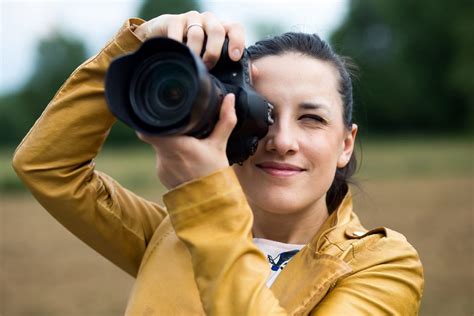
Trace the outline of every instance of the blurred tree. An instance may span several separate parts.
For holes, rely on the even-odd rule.
[[[332,36],[331,41],[337,51],[353,58],[360,69],[360,82],[355,82],[356,108],[361,107],[356,114],[359,120],[365,121],[361,114],[365,115],[368,122],[361,122],[375,132],[459,132],[471,130],[474,124],[474,79],[472,75],[474,50],[474,2],[467,0],[434,3],[428,0],[413,1],[409,0],[388,1],[366,0],[352,0],[346,20]]]
[[[138,16],[143,19],[148,20],[163,14],[174,14],[183,13],[187,11],[194,10],[200,11],[200,6],[198,0],[182,0],[164,1],[148,0],[144,0],[139,11]]]
[[[39,42],[36,56],[35,67],[30,77],[24,85],[18,90],[0,97],[0,135],[2,135],[2,143],[13,145],[17,144],[27,132],[52,98],[61,85],[76,67],[86,59],[86,51],[82,42],[77,39],[73,38],[60,33],[55,33]]]
[[[0,132],[2,144],[13,146],[18,144],[62,84],[76,67],[86,59],[86,51],[82,42],[67,35],[57,33],[40,41],[38,45],[34,71],[26,83],[19,90],[0,96]],[[164,1],[144,0],[139,12],[139,17],[149,19],[164,13],[179,13],[191,10],[200,10],[199,2],[195,0],[184,0]],[[107,142],[116,145],[123,145],[136,140],[134,131],[119,122],[113,130]]]

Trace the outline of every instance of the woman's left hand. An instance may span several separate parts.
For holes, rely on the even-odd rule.
[[[221,107],[219,119],[211,134],[207,137],[203,139],[199,139],[189,136],[150,136],[137,133],[139,138],[143,141],[152,145],[156,152],[157,170],[157,174],[161,182],[169,189],[173,188],[185,182],[193,180],[210,174],[218,170],[229,166],[226,151],[227,142],[230,135],[237,122],[237,118],[235,112],[235,96],[232,94],[227,94],[224,99]]]

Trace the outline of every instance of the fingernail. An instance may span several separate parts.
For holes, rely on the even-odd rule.
[[[235,95],[233,93],[229,93],[229,94],[228,98],[231,100],[229,100],[231,104],[232,103],[234,107],[235,105]]]
[[[239,49],[234,49],[232,52],[232,57],[236,58],[235,59],[239,58],[241,54]]]

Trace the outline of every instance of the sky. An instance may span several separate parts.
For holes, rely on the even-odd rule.
[[[126,19],[135,15],[141,4],[141,0],[0,0],[0,94],[17,89],[31,74],[34,62],[36,46],[40,39],[46,37],[59,29],[85,42],[89,55],[96,53],[114,34]],[[283,27],[283,31],[317,32],[323,39],[328,39],[331,32],[340,24],[347,13],[349,0],[224,0],[216,1],[202,0],[201,5],[204,10],[213,12],[223,20],[240,22],[244,25],[262,23],[279,24]],[[256,41],[255,34],[247,33],[247,45]]]

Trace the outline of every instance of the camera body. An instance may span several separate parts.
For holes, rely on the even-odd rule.
[[[214,68],[209,72],[201,59],[184,44],[168,38],[157,37],[146,40],[136,52],[121,56],[112,61],[106,74],[105,93],[109,108],[116,117],[135,130],[148,135],[187,135],[199,138],[205,138],[211,133],[218,119],[223,98],[227,93],[234,93],[237,123],[229,138],[226,151],[230,164],[243,162],[255,152],[259,140],[265,136],[272,121],[272,106],[252,88],[250,81],[248,52],[244,51],[242,59],[236,63],[228,57],[228,39],[224,44],[221,56]]]

